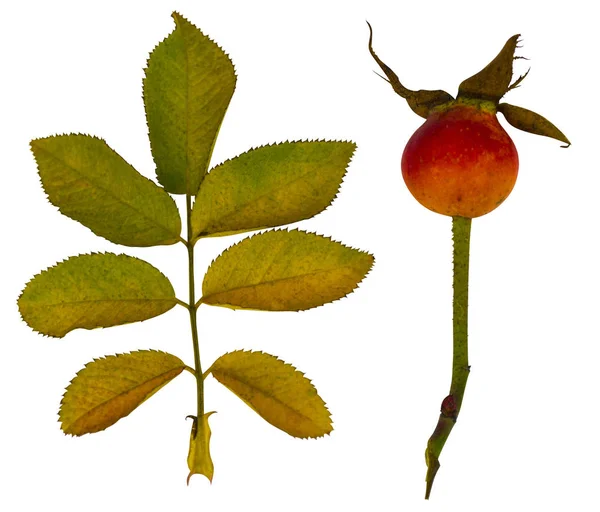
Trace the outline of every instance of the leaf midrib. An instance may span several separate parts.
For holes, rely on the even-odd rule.
[[[299,181],[304,180],[310,185],[310,181],[305,178],[314,172],[314,170],[307,170],[307,171],[296,177],[278,186],[274,186],[263,193],[245,202],[240,202],[238,207],[233,209],[228,213],[219,217],[216,219],[222,222],[241,212],[250,205],[261,200],[276,191],[279,191]],[[217,225],[213,221],[213,224],[206,224],[206,228]],[[200,236],[204,231],[200,231],[196,236]],[[212,172],[213,172],[218,168],[215,168]],[[217,233],[220,231],[215,231],[213,232]],[[211,173],[208,174],[209,177]],[[213,233],[209,231],[208,233]]]
[[[285,408],[289,409],[306,419],[315,424],[317,423],[315,419],[308,416],[302,412],[287,404],[277,397],[270,394],[265,393],[263,389],[249,383],[245,380],[223,370],[220,372],[225,375],[230,377],[231,379],[236,380],[246,386],[275,401]],[[213,368],[212,372],[214,377],[215,370]],[[219,370],[216,371],[219,373]]]
[[[309,276],[315,276],[321,274],[328,273],[339,270],[350,269],[356,268],[352,265],[345,265],[330,269],[322,270],[300,274],[292,276],[279,278],[267,281],[263,281],[255,284],[249,285],[239,286],[230,288],[218,292],[214,292],[202,297],[201,301],[208,297],[215,295],[231,292],[248,288],[254,288],[263,285],[274,283],[299,279]]]
[[[106,302],[170,302],[177,303],[177,300],[174,296],[173,298],[155,299],[92,299],[88,300],[68,301],[53,303],[41,303],[32,301],[28,303],[30,306],[47,308],[48,307],[56,307],[69,305],[84,304],[94,304]]]
[[[185,77],[186,84],[185,91],[186,132],[185,135],[185,182],[186,195],[191,195],[191,171],[189,163],[190,158],[190,126],[191,122],[190,95],[190,91],[191,83],[189,69],[190,68],[189,63],[190,56],[189,55],[190,51],[188,42],[184,32],[184,28],[180,26],[181,36],[183,40],[185,51],[184,49]]]
[[[181,368],[182,372],[186,365],[182,365],[181,367],[177,366],[163,372],[148,380],[141,382],[125,391],[123,391],[87,410],[68,425],[71,427],[86,416],[91,415],[92,412],[110,402],[139,388],[148,383],[161,379],[165,375],[177,369]],[[163,385],[168,383],[172,378],[163,382]],[[152,391],[159,386],[154,386],[149,390]],[[136,406],[137,407],[143,403],[143,400]],[[123,418],[123,416],[117,419],[118,420]],[[178,375],[174,375],[173,378]]]

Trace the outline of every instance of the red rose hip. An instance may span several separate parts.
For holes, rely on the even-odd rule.
[[[481,107],[456,103],[447,109],[439,108],[430,113],[425,122],[412,136],[406,146],[402,158],[402,174],[409,191],[423,206],[439,214],[472,218],[481,216],[492,211],[506,199],[514,187],[518,172],[518,156],[516,148],[508,134],[499,123],[494,112]]]

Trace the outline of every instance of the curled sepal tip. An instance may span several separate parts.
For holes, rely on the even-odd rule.
[[[564,148],[569,147],[571,144],[567,137],[552,123],[542,116],[534,112],[524,108],[505,103],[500,103],[497,110],[504,115],[509,124],[516,128],[527,132],[552,138],[565,143]]]
[[[201,474],[207,477],[212,484],[214,468],[210,453],[210,443],[211,431],[209,426],[208,419],[215,412],[213,411],[203,415],[200,420],[195,416],[187,416],[193,420],[190,438],[190,446],[187,461],[190,472],[187,478],[187,484],[189,485],[190,478],[195,474]]]
[[[494,102],[496,105],[502,97],[510,90],[516,87],[520,84],[527,74],[521,76],[511,85],[513,70],[513,60],[518,57],[513,56],[521,34],[517,34],[509,38],[500,52],[487,66],[477,73],[461,83],[459,87],[458,98],[472,98]]]
[[[442,90],[423,90],[415,91],[408,89],[402,85],[394,71],[385,64],[377,55],[373,49],[372,44],[373,33],[371,25],[367,22],[370,31],[369,42],[369,49],[370,53],[387,77],[386,81],[388,81],[396,93],[401,97],[406,99],[411,109],[418,115],[427,119],[430,110],[439,105],[452,101],[454,98],[448,93]]]

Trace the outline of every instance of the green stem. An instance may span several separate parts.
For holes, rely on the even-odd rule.
[[[434,479],[440,466],[439,457],[449,435],[453,428],[460,411],[470,370],[468,359],[468,292],[469,250],[471,226],[471,218],[453,217],[452,222],[453,242],[453,289],[454,293],[453,302],[453,365],[451,385],[449,394],[442,403],[441,411],[437,425],[428,442],[425,455],[428,468],[426,478],[426,493],[425,498],[429,499]]]
[[[191,219],[192,213],[191,196],[188,192],[186,196],[187,230],[187,239],[186,246],[188,251],[189,285],[189,305],[190,320],[194,353],[196,383],[197,385],[197,418],[202,418],[204,414],[204,382],[200,359],[197,325],[197,313],[198,305],[196,304],[195,293],[194,262],[194,244],[192,241],[192,230]]]

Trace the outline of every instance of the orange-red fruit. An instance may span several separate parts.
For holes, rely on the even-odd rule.
[[[513,189],[518,173],[518,156],[516,148],[510,137],[499,123],[494,113],[471,105],[456,104],[443,111],[433,111],[422,126],[415,132],[407,144],[402,157],[402,172],[405,183],[412,194],[423,206],[439,214],[472,218],[481,216],[493,210],[505,200]]]

